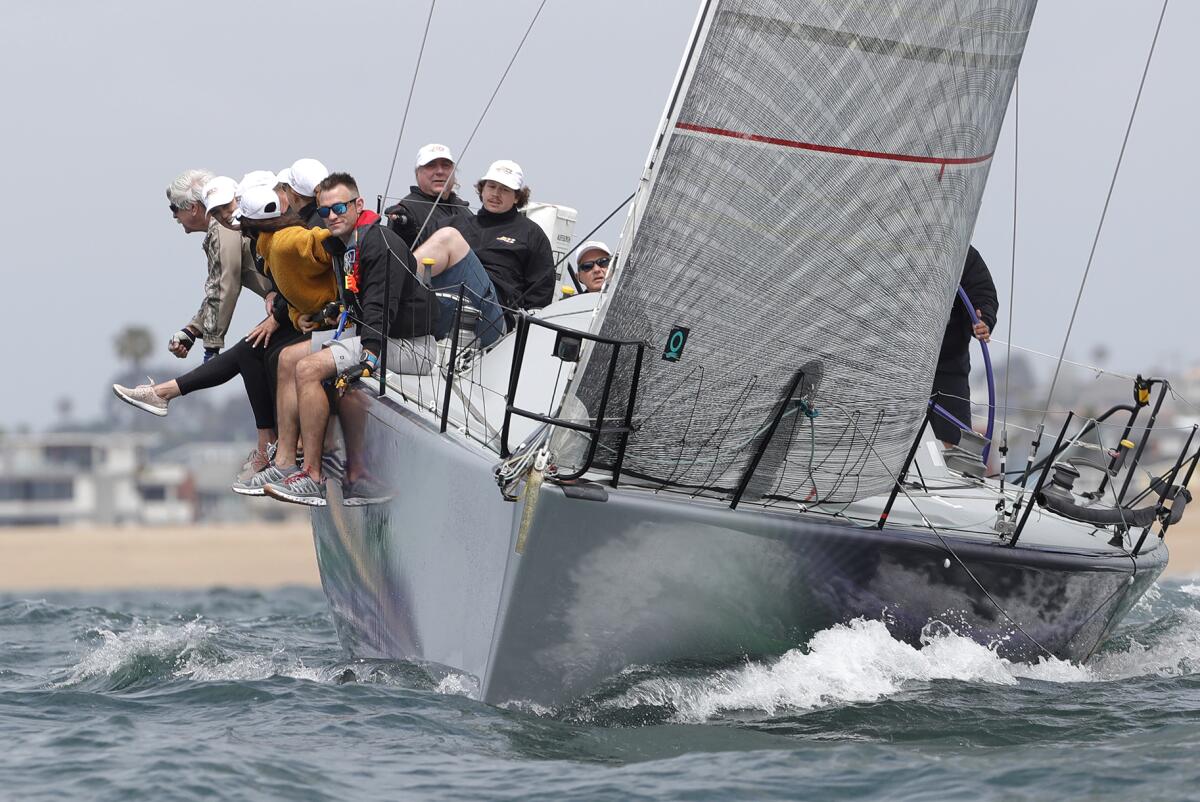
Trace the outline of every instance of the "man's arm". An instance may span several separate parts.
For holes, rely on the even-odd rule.
[[[206,352],[222,348],[242,286],[243,260],[242,236],[219,225],[215,230],[216,245],[209,252],[209,279],[206,283],[206,299],[203,332]]]
[[[972,245],[969,249],[960,284],[980,314],[981,318],[991,330],[996,325],[999,305],[997,292],[990,272],[980,253]]]
[[[359,242],[360,256],[361,285],[358,295],[358,302],[362,311],[364,325],[360,325],[359,332],[364,350],[378,355],[382,347],[382,338],[387,331],[391,316],[385,314],[385,282],[388,271],[397,271],[391,280],[389,306],[397,309],[404,286],[403,276],[397,272],[405,269],[399,259],[404,259],[406,253],[410,253],[397,235],[389,244],[384,227],[374,225]]]
[[[523,292],[523,299],[518,303],[521,308],[532,309],[545,307],[551,303],[554,296],[555,282],[553,253],[548,238],[539,226],[533,225],[529,245],[529,259],[525,271],[526,286]]]

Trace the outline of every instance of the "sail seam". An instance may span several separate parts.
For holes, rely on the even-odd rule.
[[[685,122],[677,122],[676,127],[683,131],[744,140],[759,143],[832,154],[895,161],[943,166],[952,165],[968,165],[982,163],[992,158],[993,152],[978,156],[958,157],[926,156],[851,148],[806,142],[731,130]]]

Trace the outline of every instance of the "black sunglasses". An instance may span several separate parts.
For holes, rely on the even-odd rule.
[[[178,206],[170,202],[169,207],[169,208],[172,214],[175,214],[180,210]]]
[[[607,256],[583,262],[578,265],[577,270],[581,272],[587,272],[597,267],[607,268],[611,262],[611,257]]]
[[[346,214],[352,203],[359,198],[355,197],[348,200],[349,201],[335,203],[328,206],[321,206],[317,207],[317,213],[320,218],[324,219],[329,217],[331,212],[340,216]]]

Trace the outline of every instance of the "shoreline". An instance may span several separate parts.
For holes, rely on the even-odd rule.
[[[306,518],[278,523],[209,524],[174,526],[86,527],[24,527],[0,528],[0,594],[86,590],[197,590],[216,586],[265,590],[288,586],[320,587],[311,527]]]
[[[321,587],[311,528],[306,519],[276,523],[209,524],[177,526],[95,527],[22,527],[0,528],[0,594],[101,590],[200,590],[216,587],[268,590],[286,586]],[[1167,532],[1171,557],[1163,578],[1183,579],[1200,576],[1200,521],[1185,520]]]

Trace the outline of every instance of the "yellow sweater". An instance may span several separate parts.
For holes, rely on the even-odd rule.
[[[321,228],[308,229],[301,226],[292,226],[275,232],[261,233],[257,239],[257,249],[265,264],[265,270],[273,279],[279,291],[289,303],[289,316],[294,326],[299,327],[297,321],[301,314],[312,314],[337,297],[337,287],[330,256],[321,243],[331,235],[328,230]]]

